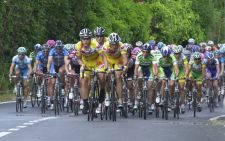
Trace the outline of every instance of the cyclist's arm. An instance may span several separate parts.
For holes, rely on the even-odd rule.
[[[186,77],[188,77],[189,71],[189,67],[188,62],[186,57],[184,61],[184,62],[185,76]]]
[[[37,72],[37,68],[39,64],[39,61],[37,59],[34,64],[34,66],[33,70],[36,72]]]
[[[179,75],[179,69],[177,64],[174,64],[175,71],[176,77]]]
[[[126,54],[122,54],[123,60],[123,66],[127,66],[128,59],[127,58],[127,54],[125,53]]]
[[[158,68],[157,63],[153,63],[153,70],[154,76],[158,76]]]
[[[30,62],[28,65],[29,72],[29,76],[30,76],[32,72],[32,67]]]
[[[67,74],[69,71],[70,60],[68,59],[69,60],[65,60],[65,68]]]
[[[202,64],[202,76],[205,77],[206,77],[205,72],[206,65],[204,64]]]
[[[10,76],[14,73],[13,72],[15,65],[13,62],[10,67],[10,71],[8,72],[10,72],[9,74]]]
[[[53,60],[53,56],[49,56],[48,59],[47,67],[47,71],[50,72],[50,67]]]
[[[135,64],[134,75],[137,79],[138,76],[138,72],[139,64]]]
[[[219,64],[217,64],[216,67],[217,73],[216,74],[216,78],[218,78],[220,71]]]

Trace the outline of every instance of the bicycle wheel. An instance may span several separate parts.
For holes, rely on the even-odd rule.
[[[74,104],[73,112],[74,110],[74,115],[77,116],[78,116],[80,104],[79,101],[74,101],[73,106]]]
[[[37,95],[36,96],[37,92],[37,86],[33,81],[32,83],[32,87],[31,100],[32,107],[34,107],[36,103]]]
[[[147,99],[147,90],[144,90],[143,93],[143,100],[142,98],[143,102],[143,108],[142,108],[144,116],[143,114],[143,116],[146,121],[147,115],[147,101],[146,103]]]
[[[159,118],[159,103],[156,103],[155,106],[156,106],[155,110],[155,114],[156,118]]]
[[[168,107],[169,97],[169,93],[170,92],[166,91],[165,96],[165,109],[164,107],[165,113],[165,119],[168,120]]]
[[[196,113],[197,105],[197,92],[193,92],[193,105],[194,117],[196,117]]]

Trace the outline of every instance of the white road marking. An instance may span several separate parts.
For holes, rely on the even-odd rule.
[[[25,123],[22,125],[33,125],[35,123]]]
[[[0,102],[0,104],[6,104],[11,103],[15,103],[17,101],[8,101],[6,102]]]
[[[17,128],[26,128],[28,126],[17,126]]]
[[[0,138],[11,133],[13,132],[0,132]]]
[[[13,128],[9,129],[9,131],[18,131],[20,129],[16,128]]]
[[[221,116],[217,116],[209,119],[210,121],[214,121],[219,119],[220,118],[225,117],[225,115],[219,115]]]

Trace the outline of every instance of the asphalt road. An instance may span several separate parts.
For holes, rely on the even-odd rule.
[[[88,141],[114,141],[118,140],[129,141],[171,141],[197,141],[201,140],[206,141],[225,141],[225,125],[221,124],[214,125],[209,119],[220,115],[225,115],[225,108],[222,107],[216,108],[214,113],[210,113],[208,108],[205,105],[202,112],[198,113],[196,118],[193,117],[193,112],[186,109],[186,113],[181,115],[179,120],[172,117],[172,113],[169,114],[169,120],[165,120],[160,118],[155,118],[154,115],[149,115],[147,120],[131,115],[126,119],[118,115],[117,121],[115,122],[97,119],[88,123],[86,115],[79,114],[79,116],[75,116],[71,113],[62,112],[59,116],[54,116],[53,111],[49,111],[45,114],[41,114],[41,110],[36,107],[31,109],[31,105],[21,113],[15,113],[15,103],[9,103],[7,104],[0,104],[0,140],[9,141]]]

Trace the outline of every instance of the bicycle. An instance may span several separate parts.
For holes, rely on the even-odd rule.
[[[36,104],[37,103],[38,108],[40,105],[40,101],[38,97],[37,96],[38,87],[37,80],[38,82],[37,78],[38,80],[36,73],[33,74],[32,82],[32,86],[31,97],[31,103],[33,108]]]
[[[56,77],[56,82],[54,92],[54,109],[55,115],[59,115],[59,111],[63,112],[62,111],[64,107],[64,95],[63,97],[61,92],[62,86],[59,74],[57,73],[56,73],[52,76],[55,77]]]
[[[73,83],[75,84],[73,85],[69,84],[68,90],[69,90],[67,107],[67,112],[69,112],[69,107],[73,113],[74,111],[74,115],[77,116],[79,112],[80,102],[79,90],[78,83],[79,74],[70,74],[66,76],[69,77],[77,79],[77,81]]]
[[[16,112],[22,112],[23,110],[23,98],[24,92],[23,81],[24,77],[22,76],[20,76],[18,81],[16,85]],[[10,82],[12,77],[13,78],[17,79],[19,77],[17,76],[10,76]]]
[[[141,95],[139,96],[141,96],[140,100],[139,104],[140,102],[139,109],[139,117],[142,117],[142,113],[143,113],[143,117],[146,121],[147,116],[147,112],[148,106],[147,102],[148,98],[148,90],[147,85],[148,77],[144,76],[145,77],[138,77],[139,84],[141,81],[142,83]]]
[[[96,116],[97,118],[96,108],[99,103],[98,102],[97,98],[99,95],[99,88],[98,75],[96,74],[100,73],[104,73],[104,72],[96,70],[92,69],[94,70],[89,70],[85,69],[84,71],[91,71],[92,72],[91,77],[91,89],[89,99],[89,108],[88,117],[88,121],[93,121]],[[102,121],[104,117],[104,110],[103,112],[104,107],[103,106],[105,105],[101,104],[101,108],[100,117]],[[84,76],[84,72],[82,73],[82,77]]]
[[[42,74],[43,76],[42,82],[41,85],[41,95],[42,93],[41,98],[41,112],[44,113],[45,113],[48,106],[47,105],[47,97],[48,99],[47,94],[47,87],[48,89],[47,77],[50,75],[46,74]]]
[[[128,117],[128,97],[129,93],[128,95],[127,80],[128,82],[126,75],[125,77],[125,73],[124,75],[123,73],[122,82],[123,88],[122,86],[123,90],[123,105],[122,112],[122,116],[126,118]]]
[[[192,98],[192,102],[193,112],[194,112],[193,116],[196,117],[197,105],[197,80],[195,79],[189,80],[191,79],[186,79],[192,82],[194,82],[193,85],[192,93],[189,93],[193,95],[191,96]]]
[[[108,73],[109,71],[111,75],[110,76],[111,80],[110,78],[110,95],[111,99],[110,97],[111,102],[109,108],[109,118],[113,120],[114,123],[116,121],[117,111],[117,104],[115,86],[116,88],[115,73],[117,71],[124,71],[120,68],[116,69],[114,69],[114,64],[112,68],[113,69],[108,69]],[[108,110],[108,107],[106,107],[106,111],[105,112],[107,117]]]
[[[158,83],[158,78],[153,80],[153,93],[156,95],[155,100],[155,115],[157,119],[159,116],[159,111],[160,107],[159,109],[160,105],[159,107],[160,99],[160,94],[157,89],[158,87],[159,81]]]
[[[214,107],[215,103],[214,102],[214,97],[215,97],[213,83],[213,79],[206,79],[210,81],[209,92],[209,102],[208,107],[209,105],[210,112],[214,112]]]
[[[179,80],[178,78],[175,82],[175,90],[174,95],[175,93],[174,97],[175,95],[175,106],[176,104],[174,111],[174,118],[178,117],[176,118],[179,119],[180,109],[180,100],[179,85]]]
[[[169,98],[170,94],[168,84],[168,78],[164,78],[163,80],[165,80],[164,97],[163,95],[163,97],[164,101],[162,109],[162,117],[164,120],[164,117],[167,121],[168,119],[168,114],[169,102]]]

